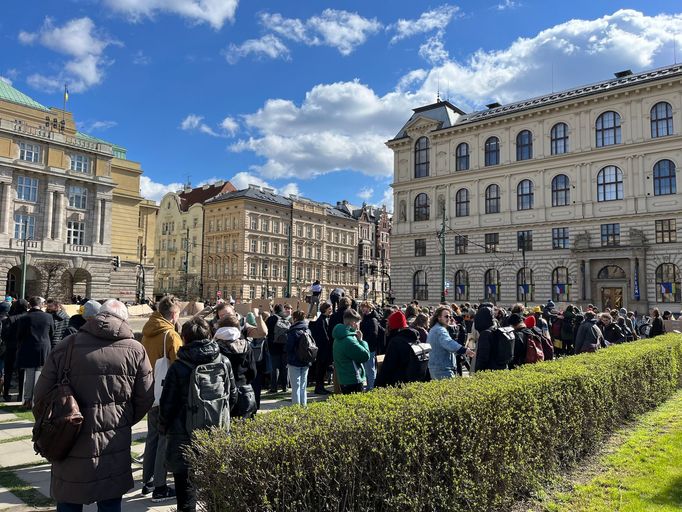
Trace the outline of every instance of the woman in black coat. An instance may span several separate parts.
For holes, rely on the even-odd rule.
[[[654,308],[652,313],[653,317],[652,324],[649,334],[649,339],[665,333],[665,328],[658,309]]]
[[[17,332],[17,326],[18,320],[24,316],[29,308],[28,300],[20,299],[11,304],[8,318],[3,321],[2,332],[2,339],[6,347],[5,358],[5,374],[3,396],[3,401],[10,401],[11,397],[10,393],[14,370],[18,369],[18,400],[22,397],[23,391],[23,370],[17,366],[16,359],[18,343]]]
[[[308,327],[315,342],[318,348],[318,352],[316,360],[314,364],[313,372],[315,383],[315,388],[314,393],[322,395],[331,394],[324,387],[326,377],[329,366],[332,362],[332,349],[333,339],[330,334],[330,317],[332,313],[332,305],[326,302],[321,304],[320,309],[320,314],[316,320],[309,322]]]

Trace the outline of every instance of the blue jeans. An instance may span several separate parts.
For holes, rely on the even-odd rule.
[[[429,368],[430,375],[432,380],[440,380],[454,378],[456,374],[455,370],[451,368],[438,368],[440,369],[433,368]]]
[[[292,404],[299,404],[303,406],[307,406],[307,396],[306,392],[307,378],[309,367],[299,367],[291,365],[288,365],[289,377],[292,394]]]
[[[97,508],[98,512],[121,512],[122,508],[122,498],[116,498],[112,499],[97,502]],[[63,503],[57,503],[57,512],[82,512],[83,508],[83,504]]]
[[[367,381],[365,389],[366,391],[370,391],[374,388],[374,384],[377,372],[376,367],[376,352],[370,352],[370,356],[369,360],[363,363],[364,368]]]

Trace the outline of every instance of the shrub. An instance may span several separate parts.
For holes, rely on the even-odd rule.
[[[592,451],[602,438],[625,420],[650,409],[665,400],[681,384],[682,336],[667,335],[654,339],[616,346],[607,350],[519,368],[510,372],[485,372],[468,379],[455,379],[376,390],[371,393],[338,397],[305,408],[291,407],[261,416],[250,422],[234,422],[231,435],[203,431],[195,438],[192,461],[199,498],[209,510],[271,511],[482,511],[508,509],[515,500],[536,490],[556,472]]]

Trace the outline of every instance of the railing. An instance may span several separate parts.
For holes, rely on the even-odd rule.
[[[64,252],[78,253],[87,254],[91,253],[92,247],[90,246],[74,244],[64,244]]]
[[[11,248],[19,248],[24,249],[24,243],[26,243],[26,249],[35,249],[42,250],[42,245],[41,241],[33,240],[28,240],[24,241],[23,239],[11,239],[10,244]]]
[[[0,119],[0,130],[23,134],[32,137],[58,142],[80,149],[99,152],[109,155],[113,155],[113,146],[76,137],[67,136],[46,126],[33,126],[17,120]]]

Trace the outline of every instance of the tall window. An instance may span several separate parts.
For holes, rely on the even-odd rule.
[[[455,235],[455,254],[457,255],[466,254],[468,249],[468,235]]]
[[[619,113],[612,111],[608,111],[603,113],[597,118],[595,126],[596,128],[596,147],[602,147],[621,143],[621,119]]]
[[[653,169],[654,185],[654,195],[667,195],[676,193],[676,165],[670,160],[665,159],[660,161],[655,164]]]
[[[533,247],[533,234],[532,230],[524,230],[522,231],[517,231],[517,250],[532,251]]]
[[[499,139],[493,136],[486,140],[484,149],[485,153],[485,166],[491,166],[498,165],[500,161],[500,146]]]
[[[23,239],[25,234],[27,239],[35,239],[35,217],[31,215],[19,214],[15,214],[14,219],[14,239]]]
[[[486,188],[485,195],[485,213],[487,214],[500,213],[500,187],[496,184],[491,184]]]
[[[564,123],[557,123],[552,128],[550,133],[551,143],[551,155],[563,154],[568,152],[568,126]]]
[[[672,243],[677,241],[676,232],[676,219],[665,219],[663,220],[656,220],[655,223],[656,243]]]
[[[528,130],[523,130],[517,134],[516,141],[516,160],[519,161],[531,159],[533,154],[532,147],[532,133]]]
[[[87,188],[80,186],[70,186],[68,195],[69,205],[70,207],[80,209],[86,209],[87,205]]]
[[[90,172],[90,159],[88,156],[81,154],[70,154],[70,169],[73,171],[89,174]],[[168,207],[170,207],[170,203],[169,201]]]
[[[257,230],[258,228],[258,221],[257,217],[253,216],[252,216],[250,220],[250,229],[253,230]]]
[[[651,124],[651,137],[654,138],[673,135],[673,114],[671,105],[666,102],[659,102],[653,106],[650,112]]]
[[[429,176],[429,141],[427,137],[420,137],[416,142],[414,151],[415,165],[415,178],[425,177]]]
[[[517,187],[517,210],[528,210],[533,208],[533,184],[531,180],[525,179],[520,182]]]
[[[569,205],[570,201],[570,181],[568,177],[562,173],[553,178],[551,183],[552,199],[552,205],[553,207]]]
[[[667,303],[669,302],[676,303],[682,302],[682,287],[680,281],[680,273],[678,268],[675,264],[669,263],[663,263],[657,267],[655,275],[656,275],[657,301]]]
[[[469,170],[469,145],[466,143],[460,143],[456,149],[456,171]]]
[[[569,228],[563,227],[559,228],[552,228],[552,249],[567,249],[569,246]]]
[[[523,266],[517,273],[516,283],[517,285],[517,300],[523,302],[534,300],[534,288],[533,273],[532,269]]]
[[[428,195],[424,193],[421,193],[416,196],[414,204],[414,221],[425,221],[429,220],[430,212],[430,205]]]
[[[499,271],[495,269],[488,269],[484,275],[484,296],[486,300],[496,302],[500,296],[500,280]]]
[[[16,191],[17,195],[17,199],[25,201],[35,202],[37,201],[38,179],[25,176],[18,176],[17,181],[17,187]]]
[[[454,282],[454,300],[460,301],[464,300],[468,300],[469,296],[469,278],[468,273],[464,270],[459,270],[455,273]]]
[[[84,245],[85,241],[85,222],[69,221],[67,224],[67,243],[74,245]]]
[[[485,236],[485,253],[492,253],[497,252],[498,247],[499,243],[499,233],[486,233]]]
[[[34,163],[40,163],[40,146],[36,144],[33,144],[22,142],[21,141],[19,145],[20,149],[20,160],[26,161]]]
[[[469,216],[469,194],[468,189],[463,188],[457,191],[456,196],[456,217],[462,217]]]
[[[552,300],[554,301],[569,302],[569,282],[568,267],[556,267],[552,273]]]
[[[419,300],[428,300],[428,293],[427,276],[424,270],[420,270],[414,273],[413,280],[413,295],[414,299]]]
[[[601,244],[603,247],[614,246],[620,246],[620,223],[612,223],[610,224],[601,224]]]
[[[623,199],[623,175],[621,170],[615,166],[607,166],[600,170],[597,177],[598,193],[598,202],[617,200]]]
[[[415,257],[421,257],[426,256],[426,239],[415,239]]]

